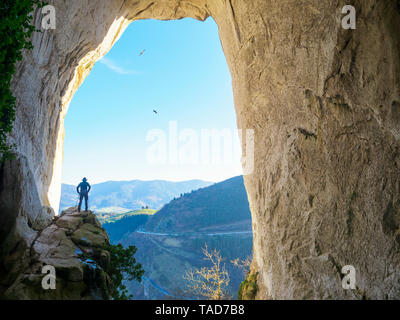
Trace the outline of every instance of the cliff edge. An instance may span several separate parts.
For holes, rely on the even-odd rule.
[[[55,216],[45,228],[38,232],[30,247],[24,249],[28,252],[21,254],[16,247],[14,254],[9,256],[7,261],[3,261],[3,265],[11,267],[8,273],[8,279],[11,284],[2,294],[2,299],[71,299],[75,300],[88,299],[109,299],[113,288],[112,282],[107,272],[110,262],[110,254],[107,248],[109,244],[108,235],[92,212],[77,212],[76,208],[71,208],[62,212],[60,216]],[[47,288],[51,282],[51,271],[55,271],[55,287]],[[19,262],[26,267],[25,271],[11,268]],[[14,257],[19,260],[23,257],[24,261],[13,261]]]

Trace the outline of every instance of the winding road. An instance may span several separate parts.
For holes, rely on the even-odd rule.
[[[158,236],[169,236],[173,237],[188,236],[221,236],[225,235],[246,234],[252,234],[252,231],[238,231],[226,232],[206,233],[194,233],[196,232],[190,233],[165,233],[149,232],[142,230],[136,230],[135,233]]]

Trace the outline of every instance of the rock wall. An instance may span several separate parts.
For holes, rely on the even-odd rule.
[[[77,212],[75,207],[62,212],[60,216],[48,221],[48,225],[36,234],[29,248],[19,247],[2,262],[8,272],[8,277],[1,280],[8,285],[4,292],[0,292],[0,297],[5,299],[43,300],[41,299],[54,300],[62,299],[79,300],[94,299],[98,300],[109,299],[113,289],[113,284],[107,273],[110,262],[110,253],[106,248],[110,243],[106,232],[102,227],[92,212]],[[51,266],[55,268],[56,284],[55,289],[43,289],[42,282],[47,273],[42,272],[43,266]]]
[[[218,25],[222,44],[231,73],[238,127],[255,129],[255,170],[245,180],[253,217],[254,243],[253,269],[258,271],[258,285],[257,298],[292,299],[355,298],[400,298],[400,183],[399,179],[400,95],[400,6],[397,0],[307,0],[302,1],[242,0],[75,0],[69,1],[51,0],[57,11],[57,28],[33,35],[34,52],[27,52],[23,62],[19,64],[13,82],[13,91],[17,98],[17,116],[10,142],[17,144],[17,158],[1,167],[0,199],[2,256],[8,256],[16,246],[29,246],[40,228],[41,217],[52,208],[57,213],[59,201],[64,127],[63,122],[71,98],[96,61],[110,49],[130,22],[139,19],[175,19],[190,17],[203,20],[212,15]],[[357,290],[342,290],[340,268],[348,263],[355,266],[357,273]],[[357,30],[344,30],[341,26],[341,8],[348,3],[354,5],[357,11]],[[35,24],[40,27],[41,13],[35,12]]]

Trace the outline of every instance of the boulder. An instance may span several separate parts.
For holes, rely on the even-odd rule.
[[[17,273],[17,276],[4,292],[3,297],[7,299],[109,299],[113,285],[106,272],[110,262],[110,253],[106,250],[109,243],[107,234],[103,229],[98,227],[98,222],[93,212],[79,213],[74,210],[68,210],[63,212],[61,216],[57,218],[39,233],[34,240],[31,247],[24,250],[28,251],[29,260],[26,269]],[[56,290],[45,290],[42,286],[42,280],[45,275],[41,272],[44,266],[51,266],[55,268],[56,278]]]

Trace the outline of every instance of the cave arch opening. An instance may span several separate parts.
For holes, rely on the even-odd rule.
[[[92,67],[113,45],[130,21],[141,19],[177,19],[188,17],[204,20],[211,15],[217,22],[225,54],[232,76],[238,127],[256,129],[256,154],[254,174],[246,176],[246,184],[253,215],[254,237],[254,270],[257,274],[257,299],[323,299],[327,297],[349,298],[347,291],[336,290],[337,268],[332,268],[330,259],[321,259],[319,248],[337,258],[334,263],[358,265],[366,280],[359,287],[370,298],[397,298],[396,290],[387,291],[398,278],[398,274],[388,278],[385,273],[386,268],[398,270],[399,256],[391,254],[396,248],[396,233],[382,229],[385,212],[396,204],[398,192],[398,162],[382,160],[395,158],[399,131],[392,119],[398,99],[398,34],[393,26],[399,26],[399,16],[393,1],[389,11],[386,2],[381,2],[371,11],[368,3],[357,2],[358,20],[370,27],[355,32],[341,29],[341,12],[335,2],[315,1],[302,5],[269,1],[149,0],[127,1],[121,0],[71,1],[51,0],[58,11],[57,30],[38,33],[33,36],[34,51],[26,53],[22,62],[17,66],[12,90],[17,98],[16,119],[10,142],[16,145],[16,156],[1,173],[0,207],[2,212],[0,236],[2,252],[13,254],[19,243],[30,246],[38,229],[34,226],[46,221],[52,208],[58,211],[60,193],[63,139],[63,119],[72,96]],[[363,224],[346,232],[349,201],[354,190],[362,187],[365,193],[357,192],[357,203],[352,203],[351,213],[356,207]],[[337,129],[348,127],[352,119],[356,125],[351,135],[346,134],[337,139]],[[33,19],[39,29],[41,16],[36,12]],[[359,177],[361,162],[369,174]],[[359,255],[360,248],[369,248],[369,254]],[[354,149],[369,159],[354,157]],[[320,270],[310,280],[310,270]],[[15,268],[10,264],[7,272],[14,274]],[[348,117],[349,109],[357,118]],[[373,246],[364,245],[373,238]],[[341,177],[358,177],[356,181]],[[28,264],[30,259],[17,259]],[[338,112],[345,103],[345,107],[342,114]],[[331,240],[339,234],[338,242]],[[317,136],[309,140],[309,133]]]
[[[132,22],[112,50],[99,60],[72,99],[65,118],[64,160],[60,211],[77,204],[76,185],[84,175],[94,184],[89,200],[89,209],[94,210],[105,224],[115,221],[127,213],[149,207],[158,210],[170,201],[205,201],[207,196],[215,191],[226,194],[205,204],[199,203],[201,214],[184,218],[191,223],[176,219],[179,226],[176,231],[170,219],[141,224],[127,236],[118,238],[121,232],[113,224],[108,231],[113,233],[110,240],[128,245],[139,243],[139,257],[147,267],[154,269],[154,259],[148,259],[140,252],[149,252],[149,243],[143,240],[143,231],[157,238],[168,230],[170,237],[166,240],[152,239],[153,243],[158,242],[158,247],[169,253],[178,246],[183,253],[196,251],[201,261],[201,244],[208,243],[222,252],[230,260],[249,257],[252,250],[251,215],[242,177],[228,179],[242,174],[241,151],[234,110],[231,79],[219,38],[216,22],[211,17],[202,23],[191,18],[173,21],[144,20]],[[174,283],[181,283],[173,274],[158,274],[156,279],[150,274],[145,277],[146,285],[152,287],[155,295],[170,292],[168,279],[174,279]],[[228,268],[232,274],[232,295],[236,294],[239,284],[243,279],[241,271],[232,266]],[[209,186],[211,182],[221,182],[208,193],[192,196],[196,189]],[[176,234],[181,234],[196,230],[195,239],[176,239]],[[135,191],[148,184],[148,189],[142,197],[135,198]],[[219,214],[208,213],[207,206],[219,206]],[[229,200],[230,188],[237,188],[235,200]],[[144,289],[133,286],[133,290],[145,295]],[[186,186],[176,187],[177,181],[186,181]],[[175,265],[182,266],[181,260],[177,259]],[[151,230],[143,230],[144,226],[150,226]],[[172,288],[176,295],[180,288]],[[176,212],[169,213],[177,218]],[[227,202],[232,202],[229,210]],[[192,263],[199,263],[194,258]],[[239,213],[237,217],[232,212]]]

